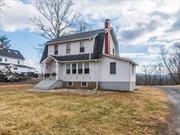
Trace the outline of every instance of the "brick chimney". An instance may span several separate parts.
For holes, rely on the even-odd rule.
[[[105,21],[105,31],[106,29],[105,36],[105,54],[110,54],[110,21],[111,20],[107,19]]]

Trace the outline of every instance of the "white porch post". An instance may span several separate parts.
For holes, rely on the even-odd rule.
[[[45,79],[44,74],[45,76],[47,65],[46,67],[46,62],[44,62],[43,65],[43,79]]]
[[[56,80],[59,80],[59,64],[57,60],[56,63]]]

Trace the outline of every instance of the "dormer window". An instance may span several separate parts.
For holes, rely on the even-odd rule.
[[[70,47],[71,47],[70,43],[67,43],[66,46],[66,54],[70,54],[70,50],[71,52]]]
[[[58,53],[58,45],[54,45],[54,54],[57,55]]]
[[[84,45],[84,41],[81,41],[80,44],[80,53],[84,52],[85,50]]]
[[[112,50],[114,56],[115,52],[114,47]]]

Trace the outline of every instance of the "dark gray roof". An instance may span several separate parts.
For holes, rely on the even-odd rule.
[[[95,39],[94,50],[93,54],[91,54],[91,58],[94,59],[99,59],[102,55],[103,47],[104,39],[105,29],[101,29],[97,30],[91,31],[75,34],[71,35],[66,35],[68,36],[59,37],[58,39],[63,39],[64,38],[64,40],[65,42],[65,39],[64,37],[67,37],[66,38],[67,39],[71,37],[71,39],[76,39],[81,37],[81,39],[87,37],[95,37],[93,36],[97,35]],[[48,53],[48,44],[47,44],[44,49],[40,62],[41,63],[46,57],[47,59]],[[77,57],[74,55],[72,56],[77,58],[76,59],[78,60],[79,57],[81,57],[80,59],[84,58],[85,61],[87,57],[87,54],[81,54],[79,55]],[[59,57],[61,60],[61,58],[65,59],[63,58],[67,57],[67,59],[72,60],[70,56],[71,56],[73,55],[70,55],[66,56],[56,56],[54,57]],[[57,40],[53,42],[55,42],[59,41],[56,39]],[[48,42],[48,43],[52,41],[52,40]]]
[[[17,67],[22,67],[26,68],[35,69],[35,68],[24,65],[13,64],[11,65],[15,65]],[[0,63],[0,65],[6,66],[12,64],[10,63]]]
[[[88,53],[86,54],[82,54],[74,55],[60,56],[50,56],[58,60],[59,61],[68,61],[81,60],[91,60],[92,58],[92,54]]]
[[[67,35],[56,38],[51,40],[46,43],[49,44],[56,42],[63,42],[76,40],[81,39],[91,38],[100,33],[105,31],[105,29],[96,29],[98,30],[89,31],[75,34]]]
[[[24,60],[25,59],[22,55],[18,50],[8,49],[4,48],[0,48],[0,56],[13,57],[11,58],[23,59]]]

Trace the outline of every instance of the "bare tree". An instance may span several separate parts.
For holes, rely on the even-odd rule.
[[[49,40],[60,36],[72,25],[76,18],[76,14],[72,8],[73,3],[72,2],[71,0],[37,0],[36,3],[36,8],[39,12],[41,16],[35,17],[32,18],[32,22],[34,23],[36,27],[37,33],[38,34],[43,37]]]
[[[75,26],[75,32],[78,33],[79,33],[91,30],[92,29],[92,25],[91,25],[84,20],[82,19],[80,19],[76,21]]]
[[[161,53],[160,59],[161,59],[164,65],[171,77],[174,81],[176,84],[180,84],[180,46],[175,46],[173,50],[173,51],[166,50],[162,50]]]

